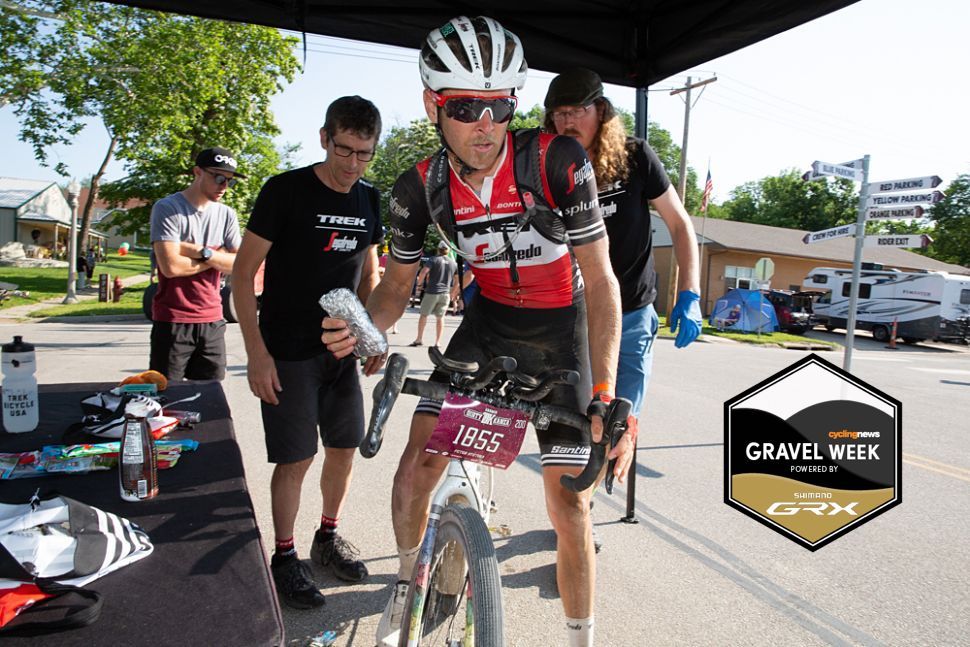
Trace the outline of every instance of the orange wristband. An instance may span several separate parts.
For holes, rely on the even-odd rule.
[[[598,394],[606,394],[612,397],[614,393],[613,387],[607,382],[603,382],[596,384],[593,388],[593,393],[594,397]]]

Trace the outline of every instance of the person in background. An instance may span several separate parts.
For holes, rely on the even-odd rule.
[[[237,171],[237,160],[231,152],[216,146],[199,152],[192,170],[193,181],[186,189],[161,199],[152,208],[150,225],[152,248],[158,269],[158,288],[152,303],[152,330],[149,368],[160,372],[171,381],[186,379],[224,379],[226,366],[225,331],[221,293],[221,274],[232,274],[235,256],[241,240],[237,216],[234,210],[220,202],[226,193],[243,175]]]
[[[652,367],[653,346],[658,330],[658,317],[653,304],[657,294],[650,207],[655,208],[670,231],[679,270],[679,290],[670,321],[670,330],[677,333],[675,348],[683,348],[693,342],[702,330],[697,242],[692,224],[658,157],[645,140],[627,136],[622,120],[604,94],[600,76],[591,70],[575,67],[553,78],[545,98],[545,129],[558,134],[572,136],[581,143],[593,164],[598,188],[598,198],[608,232],[610,261],[620,284],[622,312],[622,333],[617,374],[616,395],[630,400],[633,406],[631,433],[636,437],[637,425]]]
[[[425,266],[420,271],[417,279],[418,285],[425,284],[420,309],[416,338],[409,346],[415,347],[422,345],[424,332],[428,317],[432,315],[436,318],[436,330],[434,346],[439,348],[444,328],[444,318],[451,301],[452,285],[457,269],[457,264],[448,254],[448,244],[442,240],[438,245],[436,255],[430,258]]]
[[[93,249],[89,248],[86,255],[86,268],[88,285],[90,286],[93,279],[94,271],[97,261],[95,253]]]

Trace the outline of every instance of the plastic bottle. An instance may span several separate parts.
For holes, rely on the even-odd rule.
[[[3,425],[7,432],[14,433],[29,432],[35,430],[38,424],[38,402],[37,383],[34,375],[36,367],[34,346],[24,342],[21,336],[14,336],[13,342],[2,346],[3,391],[2,396]]]
[[[155,497],[158,492],[157,467],[157,450],[146,418],[152,413],[143,403],[131,402],[126,405],[124,426],[120,443],[119,460],[119,482],[121,498],[127,501],[139,501]]]

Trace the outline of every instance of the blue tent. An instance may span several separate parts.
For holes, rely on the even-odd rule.
[[[710,324],[719,330],[726,330],[742,332],[750,332],[769,333],[780,329],[773,305],[759,290],[733,289],[717,301],[710,317]]]

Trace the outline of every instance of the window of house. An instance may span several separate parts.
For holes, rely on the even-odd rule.
[[[726,287],[728,290],[736,288],[747,289],[754,289],[758,286],[754,276],[754,267],[730,266],[726,266],[724,274]]]

